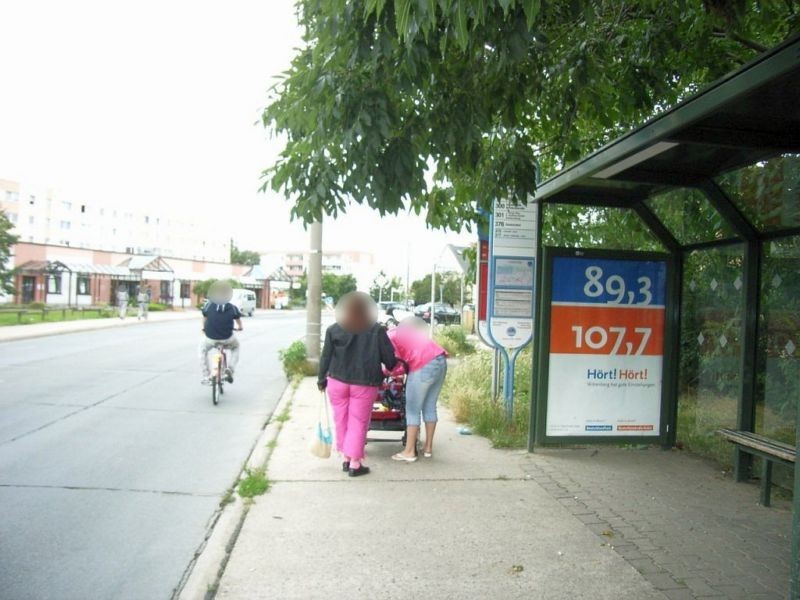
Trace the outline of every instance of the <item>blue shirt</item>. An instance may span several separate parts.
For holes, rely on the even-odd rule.
[[[225,340],[229,338],[233,335],[234,321],[241,318],[241,314],[238,308],[234,305],[230,303],[221,305],[208,301],[201,311],[206,318],[204,329],[206,337],[216,340]]]

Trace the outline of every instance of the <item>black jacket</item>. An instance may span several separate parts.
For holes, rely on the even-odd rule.
[[[393,347],[383,326],[376,324],[366,332],[355,334],[349,333],[336,323],[327,329],[320,364],[318,381],[323,385],[328,375],[342,382],[356,385],[379,386],[383,379],[382,364],[388,369],[393,369],[397,362]]]

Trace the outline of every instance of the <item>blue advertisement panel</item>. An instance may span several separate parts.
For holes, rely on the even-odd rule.
[[[554,269],[559,274],[552,279],[552,303],[566,302],[578,303],[640,305],[657,305],[664,306],[666,301],[666,263],[662,261],[642,261],[576,257],[555,257],[554,262]]]
[[[553,258],[551,290],[548,396],[546,427],[546,436],[567,436],[660,436],[660,428],[665,330],[667,261],[558,256]]]

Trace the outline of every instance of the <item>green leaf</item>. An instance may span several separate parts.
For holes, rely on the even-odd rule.
[[[526,19],[526,23],[528,30],[532,29],[541,9],[541,0],[524,0],[522,6]]]
[[[401,40],[407,40],[409,36],[409,26],[411,14],[411,8],[412,0],[394,0],[395,14],[395,19],[397,31]]]
[[[456,35],[456,40],[459,46],[462,50],[466,49],[469,41],[466,7],[466,2],[462,0],[456,4],[456,17],[455,21]]]

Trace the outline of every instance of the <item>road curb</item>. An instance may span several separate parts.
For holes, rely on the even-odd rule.
[[[172,596],[174,600],[209,600],[215,596],[217,587],[249,509],[249,504],[237,494],[235,488],[231,492],[233,500],[220,508],[212,518],[206,537],[187,569],[181,582]],[[284,423],[276,418],[289,408],[297,388],[290,382],[254,445],[240,473],[236,484],[247,476],[247,471],[265,468],[274,449],[273,441],[277,440]]]

